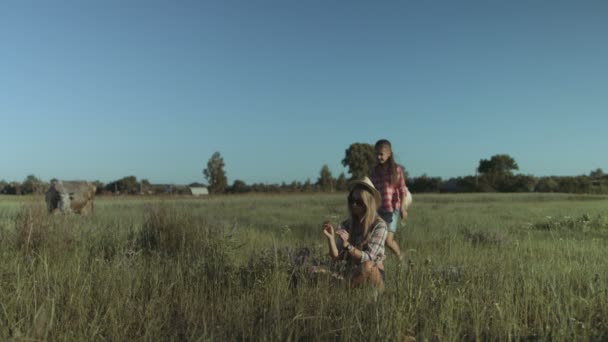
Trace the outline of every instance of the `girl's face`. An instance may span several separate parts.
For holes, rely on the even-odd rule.
[[[358,189],[356,189],[349,195],[348,200],[349,208],[353,215],[357,217],[361,217],[365,214],[366,208],[366,206],[364,202],[361,194],[362,190]]]
[[[382,165],[383,164],[390,158],[392,153],[391,152],[390,148],[386,146],[380,146],[375,148],[376,156],[378,163]]]

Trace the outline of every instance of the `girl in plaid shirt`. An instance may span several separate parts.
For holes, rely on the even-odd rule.
[[[384,139],[376,141],[375,149],[377,160],[376,166],[371,169],[370,173],[372,182],[381,194],[382,198],[382,202],[378,212],[381,217],[388,223],[388,235],[386,240],[386,244],[401,261],[402,259],[400,248],[394,237],[397,230],[397,222],[399,218],[404,219],[407,217],[407,202],[406,197],[409,193],[406,187],[404,173],[402,167],[395,162],[390,141]]]
[[[385,243],[387,236],[387,224],[376,214],[381,198],[380,194],[374,187],[370,179],[366,177],[362,180],[353,182],[352,188],[348,196],[348,206],[350,218],[344,221],[336,231],[331,222],[325,222],[323,226],[323,232],[328,241],[329,253],[333,260],[345,259],[350,267],[347,277],[350,281],[351,286],[355,287],[367,282],[380,289],[384,289],[384,269],[383,262],[385,258]]]

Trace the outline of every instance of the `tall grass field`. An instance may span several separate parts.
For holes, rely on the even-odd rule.
[[[349,289],[328,276],[307,274],[307,267],[330,262],[321,228],[323,220],[341,221],[346,215],[346,194],[310,194],[302,195],[251,195],[196,198],[98,197],[94,217],[47,215],[42,197],[0,196],[0,341],[222,341],[229,340],[312,341],[318,340],[373,341],[608,340],[608,197],[576,195],[521,194],[416,195],[407,220],[395,236],[408,256],[403,264],[389,252],[386,264],[386,290],[380,294],[368,288]]]

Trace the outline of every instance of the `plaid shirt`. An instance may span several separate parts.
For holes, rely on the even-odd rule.
[[[382,199],[382,203],[379,210],[389,212],[400,211],[402,200],[405,198],[407,189],[405,182],[403,170],[401,166],[397,164],[397,168],[398,185],[391,184],[389,168],[377,167],[373,168],[370,173],[371,174],[370,178],[372,182],[381,195]]]
[[[359,263],[363,263],[367,261],[373,261],[378,265],[379,269],[383,269],[383,262],[386,257],[385,252],[385,242],[387,237],[388,231],[386,223],[382,219],[378,219],[373,225],[369,234],[369,237],[366,241],[358,232],[354,232],[351,227],[350,220],[344,221],[339,227],[349,232],[349,243],[356,247],[362,251],[362,257]],[[340,254],[344,253],[343,255],[349,262],[353,262],[349,255],[344,248]]]

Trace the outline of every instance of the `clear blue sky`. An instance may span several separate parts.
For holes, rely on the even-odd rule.
[[[581,175],[597,168],[608,169],[608,1],[499,0],[471,1],[304,1],[298,0],[244,1],[11,1],[0,1],[0,179],[22,181],[29,173],[45,180],[52,178],[111,181],[131,174],[158,183],[206,182],[201,171],[216,150],[224,157],[229,183],[239,178],[247,183],[316,180],[323,164],[328,164],[335,176],[346,170],[340,163],[346,148],[353,142],[373,143],[381,137],[391,140],[398,160],[415,176],[425,174],[446,178],[473,174],[480,159],[507,152],[519,163],[521,173],[539,175]]]

